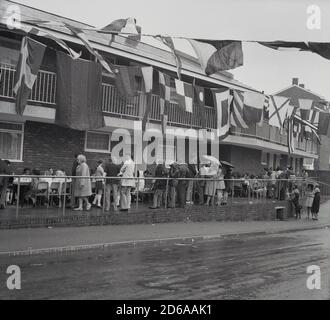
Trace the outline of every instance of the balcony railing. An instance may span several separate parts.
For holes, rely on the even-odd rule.
[[[120,97],[115,86],[108,84],[102,84],[102,107],[103,111],[120,116],[136,118],[141,119],[144,115],[147,102],[146,101],[146,95],[141,92],[134,98],[127,99]],[[176,125],[184,125],[190,127],[197,128],[201,128],[201,121],[198,115],[198,105],[193,105],[193,113],[186,112],[186,111],[179,107],[178,103],[171,103],[168,107],[166,111],[168,115],[168,123]],[[155,121],[161,121],[160,100],[158,95],[152,95],[152,106],[149,119]],[[216,129],[215,109],[206,106],[206,123],[208,129]]]
[[[141,92],[136,97],[128,99],[122,98],[114,85],[102,83],[102,110],[106,113],[125,118],[138,119],[142,119],[145,112],[146,104],[146,95]],[[37,79],[32,91],[29,101],[47,105],[56,105],[56,73],[45,71],[39,71]],[[287,136],[285,132],[281,132],[278,128],[270,126],[266,121],[263,126],[252,125],[247,129],[232,128],[232,135],[257,138],[268,142],[272,142],[283,146],[287,146]],[[169,124],[197,129],[201,127],[201,120],[199,114],[197,105],[193,105],[193,113],[186,112],[175,103],[171,103],[167,108],[168,120]],[[13,90],[15,75],[15,66],[0,64],[0,98],[14,99],[14,94]],[[312,153],[317,153],[317,142],[314,140],[305,140],[301,141],[295,138],[295,146],[297,149]],[[210,106],[205,108],[206,127],[209,129],[217,129],[217,123],[216,110]],[[153,94],[152,99],[152,106],[149,118],[153,121],[161,122],[161,118],[159,96]]]
[[[55,105],[56,103],[56,74],[52,72],[44,71],[40,71],[38,74],[37,79],[32,89],[31,95],[28,101],[46,104]],[[14,66],[10,65],[0,65],[0,97],[7,98],[14,98],[14,93],[15,77],[16,71]]]

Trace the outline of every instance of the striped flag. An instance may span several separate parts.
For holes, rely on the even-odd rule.
[[[16,96],[16,108],[17,114],[22,115],[23,113],[32,89],[37,77],[38,72],[43,59],[46,46],[34,40],[27,37],[23,37],[19,59],[16,70],[15,79],[15,85],[13,89]]]
[[[65,24],[65,25],[74,35],[80,39],[86,48],[100,63],[104,69],[110,73],[113,73],[113,65],[109,63],[107,63],[103,57],[92,47],[84,32],[79,28],[74,27],[68,24]]]
[[[233,90],[233,98],[230,111],[230,122],[231,126],[247,129],[248,125],[245,121],[243,117],[244,101],[244,93],[241,91],[237,90]]]
[[[230,124],[230,107],[232,99],[232,97],[230,94],[230,90],[228,89],[212,89],[212,91],[214,98],[216,108],[217,112],[217,134],[220,139],[224,139],[229,134]]]
[[[279,129],[283,128],[284,122],[287,116],[288,107],[290,100],[290,98],[283,97],[279,96],[270,96],[269,105],[269,124],[276,127],[281,128]]]
[[[183,108],[186,112],[193,113],[193,103],[194,93],[193,86],[190,84],[181,81],[177,79],[175,79],[176,97],[175,101],[176,100],[181,108]]]

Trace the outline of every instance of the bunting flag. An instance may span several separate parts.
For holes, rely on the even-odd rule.
[[[262,121],[265,101],[265,95],[260,93],[248,91],[247,91],[245,92],[244,93],[244,99],[243,118],[246,124],[250,125],[253,124],[258,124]]]
[[[309,131],[309,133],[314,133],[314,134],[318,140],[319,143],[321,143],[321,141],[319,135],[317,133],[318,127],[314,125],[307,121],[303,119],[297,114],[295,114],[293,118],[300,122],[302,126],[303,126],[311,128],[307,131]]]
[[[160,41],[164,44],[171,49],[172,52],[176,62],[178,78],[180,81],[181,79],[182,61],[176,49],[175,48],[174,42],[171,36],[164,36],[158,35],[153,38],[155,38]]]
[[[42,30],[35,26],[29,26],[23,25],[21,22],[19,30],[21,30],[25,32],[26,33],[40,37],[44,37],[52,40],[55,42],[70,55],[72,59],[77,59],[80,57],[81,53],[82,52],[78,53],[71,49],[63,40],[58,38],[51,34]],[[35,19],[34,24],[46,25],[47,21],[36,20]],[[60,26],[64,26],[63,22],[62,24],[61,22]]]
[[[57,102],[56,117],[55,121],[59,125],[73,129],[82,131],[99,129],[104,127],[104,120],[102,110],[101,98],[102,78],[102,68],[98,63],[81,59],[73,60],[67,55],[61,52],[57,52],[57,80],[56,84],[57,90]]]
[[[176,100],[181,108],[183,108],[186,112],[193,113],[193,105],[194,93],[193,86],[190,84],[183,82],[179,80],[175,79],[176,96]]]
[[[148,92],[146,96],[146,108],[145,113],[142,120],[142,131],[145,132],[146,130],[146,125],[148,121],[148,118],[150,114],[152,107],[152,92]]]
[[[287,114],[288,107],[290,100],[290,98],[278,96],[270,96],[269,107],[269,124],[276,127],[281,128],[279,129],[283,128],[284,122],[286,118]]]
[[[328,135],[329,133],[330,117],[330,113],[328,112],[321,112],[319,115],[319,122],[318,131],[320,135]]]
[[[166,107],[170,105],[171,99],[171,77],[161,72],[158,72],[159,78],[159,82],[160,102],[160,110],[162,125],[162,130],[163,134],[165,134],[167,126],[168,120],[167,109]]]
[[[65,24],[66,28],[70,30],[72,34],[79,38],[82,42],[87,50],[98,60],[104,69],[108,72],[112,74],[113,72],[113,65],[105,61],[105,59],[95,50],[94,50],[86,36],[84,32],[79,28],[74,27],[68,24]]]
[[[230,107],[232,99],[232,97],[230,94],[230,90],[228,89],[212,89],[212,91],[214,98],[215,105],[217,112],[217,134],[220,139],[224,139],[229,134],[230,124]]]
[[[19,116],[23,114],[29,97],[34,84],[37,78],[38,73],[45,53],[46,46],[34,40],[27,37],[24,37],[22,41],[21,48],[14,81],[15,85],[13,89],[16,96],[16,111]]]
[[[244,101],[244,93],[241,91],[237,90],[233,90],[233,98],[230,111],[230,122],[231,126],[247,129],[248,125],[245,121],[243,117]]]
[[[295,51],[309,51],[317,54],[323,57],[323,58],[330,59],[330,43],[312,42],[289,42],[279,41],[276,41],[272,42],[258,42],[261,44],[270,48],[278,50],[283,50],[288,51],[286,50]]]
[[[294,133],[294,129],[293,120],[292,118],[288,120],[288,132],[287,136],[288,140],[288,150],[289,154],[293,154],[295,151],[295,146]]]
[[[125,35],[130,39],[138,41],[141,41],[141,37],[142,29],[141,27],[136,25],[136,19],[135,19],[131,17],[130,18],[124,19],[118,19],[112,22],[108,25],[100,30],[100,32],[104,33],[117,34],[121,34],[125,36]]]
[[[309,99],[299,99],[298,102],[299,102],[299,106],[301,114],[301,118],[305,120],[308,120],[310,116],[310,112],[312,108],[313,104],[313,100]]]
[[[164,114],[165,110],[165,107],[166,103],[170,103],[171,99],[171,77],[161,72],[158,72],[159,76],[159,85],[160,99],[160,103],[161,115]]]
[[[196,53],[202,67],[207,75],[211,75],[217,72],[222,71],[233,69],[243,65],[243,56],[242,45],[241,41],[221,40],[219,41],[199,40],[189,40],[189,41]]]
[[[131,67],[125,66],[114,66],[115,80],[116,86],[120,95],[126,98],[131,98],[138,95],[139,91],[138,82],[138,78],[142,78],[144,85],[144,91],[147,93],[152,92],[153,84],[153,68],[151,67],[129,66]]]
[[[205,92],[203,87],[198,86],[194,85],[194,101],[197,105],[198,109],[198,114],[201,122],[201,126],[203,129],[206,128],[206,120],[205,101]]]

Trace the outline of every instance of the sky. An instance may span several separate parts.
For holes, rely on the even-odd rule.
[[[87,23],[96,27],[102,27],[119,18],[135,17],[142,28],[142,32],[148,34],[159,34],[197,38],[271,41],[275,40],[298,41],[311,41],[330,42],[330,0],[201,0],[92,0],[16,0],[16,2],[24,4],[53,13]],[[243,42],[244,66],[231,71],[236,79],[252,87],[270,94],[274,93],[291,85],[292,77],[297,77],[306,88],[318,93],[330,100],[330,61],[309,52],[281,52],[264,47],[258,44]],[[320,23],[318,29],[310,30],[307,25],[311,14],[308,10],[312,5],[316,5],[319,10]],[[193,50],[185,40],[179,40],[174,42],[178,48],[194,55]],[[143,42],[156,43],[144,37]]]

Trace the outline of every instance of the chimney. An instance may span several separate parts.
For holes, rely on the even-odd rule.
[[[299,87],[304,88],[305,88],[305,85],[303,84],[299,84]]]
[[[299,79],[297,78],[292,78],[292,85],[298,85],[299,81]]]

